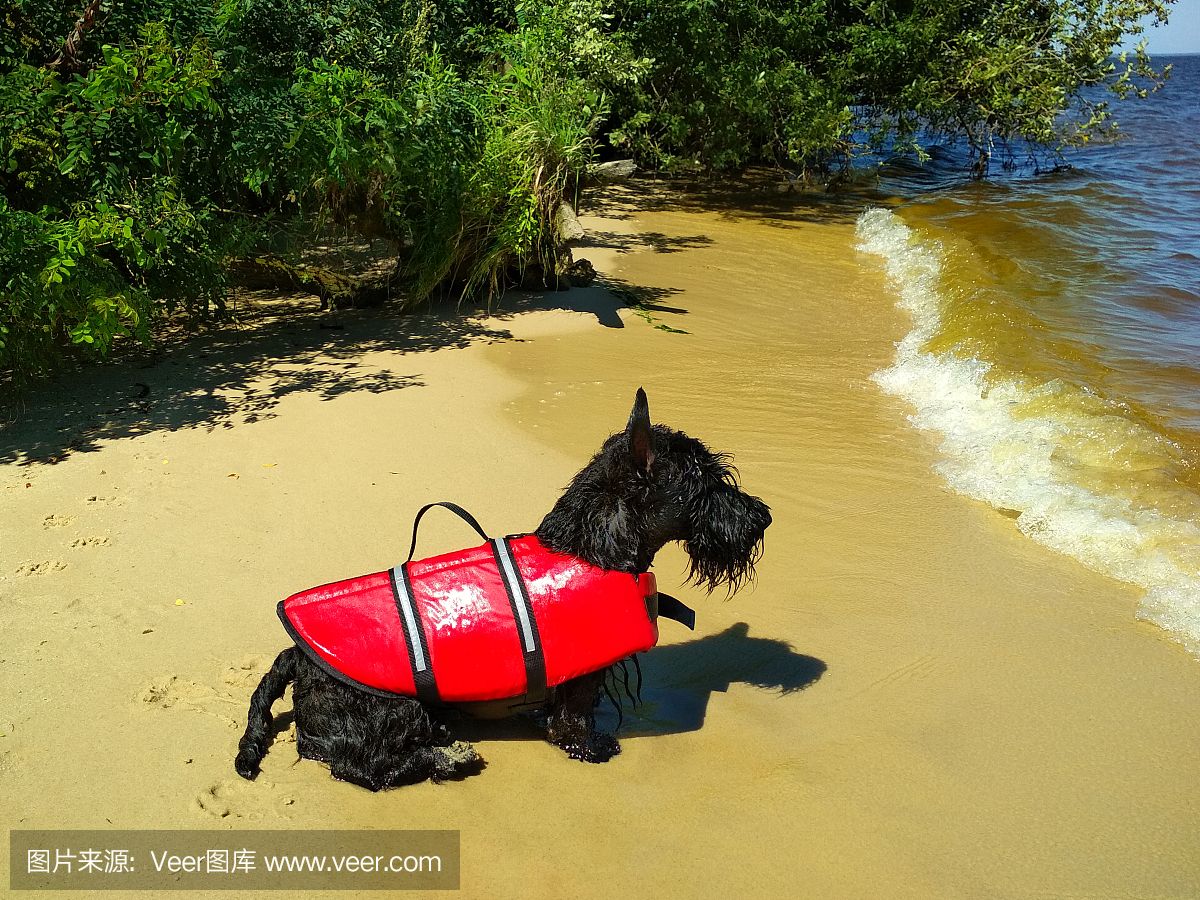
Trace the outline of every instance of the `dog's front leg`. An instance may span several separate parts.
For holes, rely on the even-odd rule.
[[[559,685],[549,706],[547,740],[565,750],[571,758],[594,763],[606,762],[621,751],[616,737],[595,730],[595,710],[606,673],[602,671],[570,680]]]

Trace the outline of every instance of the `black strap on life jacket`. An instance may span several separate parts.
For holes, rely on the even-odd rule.
[[[414,601],[407,562],[390,570],[389,579],[405,638],[417,696],[422,702],[437,704],[439,700],[432,664],[419,609]]]
[[[438,703],[438,694],[419,609],[414,601],[408,569],[416,550],[420,522],[427,511],[434,507],[442,507],[452,512],[474,529],[490,546],[508,597],[522,648],[526,677],[526,702],[542,702],[548,694],[544,653],[532,607],[508,538],[491,539],[475,518],[461,506],[447,500],[424,505],[415,516],[409,554],[405,563],[394,568],[391,573],[391,582],[405,632],[418,698],[426,702]]]
[[[526,589],[511,548],[511,537],[491,539],[492,550],[502,577],[518,629],[522,647],[526,678],[526,702],[539,702],[547,696],[547,680],[544,654],[536,620]]]
[[[658,603],[658,616],[676,621],[693,631],[695,630],[695,621],[696,615],[694,610],[676,598],[660,591],[657,595]]]
[[[426,512],[435,507],[442,507],[452,512],[474,529],[484,541],[490,541],[489,537],[482,527],[472,515],[459,505],[448,501],[440,501],[424,505],[417,513],[414,520],[410,550],[405,563],[411,562],[415,553],[417,542],[419,525]]]

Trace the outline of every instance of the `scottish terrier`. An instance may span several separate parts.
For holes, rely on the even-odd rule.
[[[634,574],[648,572],[657,551],[670,541],[682,541],[690,560],[690,580],[710,591],[724,585],[732,592],[753,576],[771,518],[767,504],[741,490],[728,456],[711,451],[695,438],[650,421],[646,394],[639,389],[626,429],[609,437],[588,465],[576,475],[534,534],[548,550],[578,558],[601,569]],[[331,674],[295,645],[281,652],[254,692],[234,768],[245,778],[254,779],[274,733],[271,706],[292,683],[298,755],[327,763],[334,778],[375,790],[431,779],[437,781],[463,777],[479,770],[484,763],[469,743],[454,740],[443,720],[448,709],[415,698],[358,689]],[[582,762],[603,763],[621,751],[614,736],[596,730],[596,712],[610,672],[606,669],[575,677],[549,689],[536,711],[548,741]]]

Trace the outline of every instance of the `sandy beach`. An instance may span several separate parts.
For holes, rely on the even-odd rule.
[[[638,187],[615,193],[588,217],[581,249],[604,276],[597,287],[509,301],[493,315],[346,313],[259,314],[255,325],[186,343],[147,366],[131,362],[64,377],[34,395],[0,435],[0,804],[4,828],[440,828],[461,830],[463,897],[1188,898],[1200,895],[1200,705],[1200,662],[1136,615],[1139,594],[1027,539],[1004,514],[950,492],[934,473],[935,447],[906,421],[907,409],[871,382],[908,328],[876,260],[856,250],[853,210],[770,196],[732,198]],[[644,705],[625,714],[622,755],[603,767],[572,762],[523,723],[473,724],[465,730],[489,766],[474,779],[374,793],[331,780],[323,765],[297,760],[291,728],[279,736],[254,784],[231,768],[250,692],[286,640],[273,605],[300,588],[391,566],[405,554],[412,514],[425,502],[449,498],[469,508],[494,535],[533,529],[566,482],[624,419],[639,384],[649,393],[652,417],[733,454],[747,489],[770,503],[774,518],[756,584],[727,600],[683,585],[684,554],[671,548],[655,564],[659,584],[698,610],[695,634],[664,622],[661,646],[645,656]],[[471,535],[448,515],[422,531],[426,552],[462,546]]]

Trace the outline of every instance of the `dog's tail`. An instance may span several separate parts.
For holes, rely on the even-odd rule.
[[[272,704],[282,697],[287,686],[295,679],[300,651],[294,645],[280,653],[253,693],[249,707],[247,728],[239,743],[239,750],[235,762],[235,770],[244,778],[253,780],[258,773],[260,764],[267,751],[272,735],[273,721],[271,711]]]

